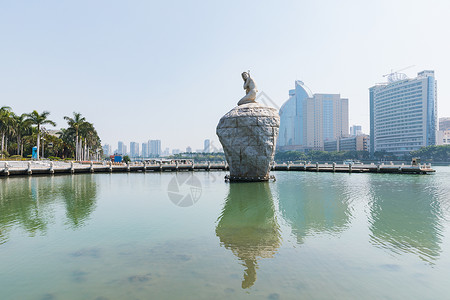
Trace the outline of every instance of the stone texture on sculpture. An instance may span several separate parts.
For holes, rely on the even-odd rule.
[[[251,100],[253,91],[257,90],[253,80],[253,88],[246,92],[246,103],[237,106],[221,118],[217,127],[216,132],[223,147],[230,170],[230,181],[264,181],[269,179],[270,165],[274,157],[276,144],[276,140],[278,135],[280,120],[277,110],[266,106]],[[243,75],[244,82],[247,79]]]

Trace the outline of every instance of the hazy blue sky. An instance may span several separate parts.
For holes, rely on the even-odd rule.
[[[295,79],[301,80],[315,93],[338,93],[349,99],[350,124],[361,124],[368,133],[369,115],[368,87],[384,80],[382,74],[411,65],[416,66],[405,71],[411,78],[424,69],[434,69],[438,83],[438,116],[450,116],[450,45],[448,32],[450,28],[450,1],[389,0],[373,1],[149,1],[0,1],[0,105],[10,105],[16,113],[49,110],[58,127],[66,126],[62,116],[80,112],[95,125],[103,142],[117,148],[117,140],[142,142],[151,139],[162,139],[162,147],[201,149],[205,138],[211,138],[217,144],[215,129],[220,117],[235,106],[243,94],[241,72],[250,69],[260,91],[265,91],[280,107],[288,98],[288,90],[293,88]]]

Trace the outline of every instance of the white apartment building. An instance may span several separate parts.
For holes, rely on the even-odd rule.
[[[393,73],[389,78],[389,82],[373,86],[369,89],[370,99],[370,146],[372,154],[378,151],[384,151],[393,153],[397,155],[407,154],[411,151],[417,150],[422,147],[436,144],[437,126],[437,106],[436,83],[434,75],[434,71],[421,71],[416,78],[407,78],[406,75],[400,77],[398,73]]]

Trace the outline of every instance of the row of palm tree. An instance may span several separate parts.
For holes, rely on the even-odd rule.
[[[69,127],[65,130],[62,131],[64,138],[69,141],[75,141],[75,160],[85,160],[90,159],[93,157],[99,158],[101,150],[101,143],[93,124],[87,121],[80,113],[74,112],[73,117],[65,116],[64,118],[67,122]]]
[[[72,117],[66,116],[63,118],[67,121],[68,127],[60,129],[56,136],[50,135],[44,126],[47,125],[56,126],[56,123],[49,118],[50,112],[46,111],[40,113],[35,110],[31,113],[18,115],[13,112],[9,106],[2,106],[0,112],[1,157],[14,154],[13,145],[15,149],[15,154],[24,157],[24,152],[31,155],[31,150],[35,143],[37,150],[37,159],[44,155],[44,143],[41,141],[47,141],[47,146],[51,146],[51,151],[47,148],[47,152],[62,158],[73,158],[76,160],[86,160],[99,159],[101,156],[101,141],[92,123],[88,122],[80,113],[74,112]]]

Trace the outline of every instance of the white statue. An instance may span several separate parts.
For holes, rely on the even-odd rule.
[[[248,72],[243,72],[242,75],[244,82],[243,88],[246,90],[246,95],[238,102],[238,106],[239,105],[250,103],[256,103],[255,98],[256,100],[256,94],[258,91],[254,80],[250,77],[250,73]]]

